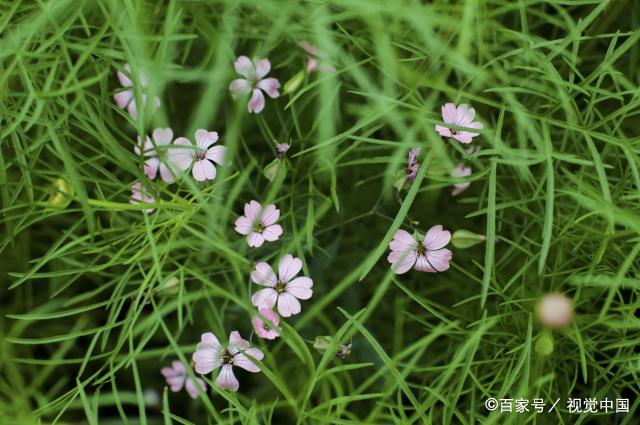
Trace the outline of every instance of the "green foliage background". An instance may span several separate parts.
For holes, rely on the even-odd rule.
[[[0,196],[2,207],[0,274],[0,423],[179,424],[483,424],[638,423],[640,219],[639,126],[640,3],[634,0],[467,0],[463,1],[371,0],[292,1],[264,0],[7,0],[0,2]],[[212,331],[222,339],[233,329],[250,334],[249,274],[257,260],[273,262],[286,252],[304,258],[304,271],[314,279],[314,297],[285,325],[283,337],[274,343],[252,339],[266,354],[262,374],[238,373],[242,387],[237,394],[210,390],[210,399],[192,400],[184,393],[168,393],[158,369],[178,356],[188,362],[202,331]],[[150,216],[128,203],[131,183],[143,179],[142,159],[131,152],[137,136],[166,125],[186,138],[202,127],[218,131],[232,161],[205,187],[185,178],[178,185],[148,184],[161,202]],[[386,259],[388,242],[396,228],[424,231],[435,223],[488,235],[487,243],[466,250],[454,249],[452,268],[444,274],[391,275]],[[268,102],[262,115],[248,115],[244,101],[233,102],[228,91],[237,54],[270,58],[272,74],[284,83],[305,67],[307,55],[296,45],[305,39],[325,51],[338,72],[308,75],[295,91]],[[630,398],[629,415],[569,415],[563,402],[552,414],[488,414],[483,403],[487,397],[555,400],[569,397]],[[285,237],[254,251],[233,231],[233,222],[250,198],[279,205]],[[545,358],[533,350],[541,329],[532,312],[537,298],[551,290],[567,293],[576,305],[576,319],[567,330],[553,333],[555,350]],[[134,121],[111,100],[119,85],[114,73],[127,62],[149,76],[149,90],[162,98],[162,109]],[[470,103],[485,127],[469,155],[459,143],[441,140],[434,129],[445,102]],[[410,191],[394,194],[393,181],[413,146],[422,147],[421,171]],[[275,156],[274,142],[292,142],[286,173],[271,184],[261,171]],[[320,334],[354,346],[347,360],[315,352],[309,343]],[[470,190],[452,198],[450,169],[462,159],[474,168]],[[46,204],[53,180],[66,178],[75,194],[70,206],[58,210]],[[175,297],[158,290],[171,275],[179,278],[179,293]]]

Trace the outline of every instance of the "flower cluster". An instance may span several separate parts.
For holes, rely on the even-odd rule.
[[[151,182],[159,177],[165,184],[173,184],[179,177],[190,174],[196,182],[204,182],[215,179],[217,174],[216,166],[225,164],[225,147],[218,145],[219,133],[203,129],[196,130],[193,141],[185,137],[174,138],[173,129],[168,128],[154,128],[151,134],[138,139],[133,151],[144,163],[144,174]],[[237,367],[252,373],[260,372],[265,353],[240,336],[239,331],[232,331],[227,342],[223,343],[211,332],[203,333],[192,357],[194,371],[189,370],[178,360],[160,370],[171,390],[177,392],[184,388],[193,399],[207,391],[205,381],[192,373],[205,375],[217,371],[216,384],[220,389],[237,391],[240,386],[232,368]],[[249,277],[252,283],[262,287],[250,296],[251,303],[256,309],[251,318],[252,329],[259,338],[272,341],[281,335],[280,320],[299,314],[302,309],[301,300],[309,300],[313,294],[313,280],[301,274],[304,261],[289,254],[280,257],[276,267],[262,261],[257,262]],[[400,229],[396,231],[389,246],[391,251],[387,258],[394,273],[403,274],[412,269],[434,273],[448,271],[453,254],[447,247],[452,235],[440,225],[434,225],[423,235]],[[247,107],[248,113],[257,114],[265,109],[265,94],[272,99],[279,98],[281,85],[277,78],[267,77],[271,70],[271,62],[267,59],[239,56],[233,65],[240,77],[230,82],[229,89],[233,98],[248,97]],[[285,233],[279,222],[281,213],[274,203],[263,205],[256,200],[250,200],[234,224],[235,231],[244,237],[249,248],[260,248],[267,242],[277,242]],[[434,128],[442,137],[469,144],[483,126],[475,120],[475,110],[465,105],[447,103],[441,108],[444,125],[438,124]],[[127,110],[134,119],[138,115],[137,97],[146,107],[147,95],[143,93],[136,97],[134,90],[147,88],[146,76],[141,69],[137,74],[139,85],[132,82],[131,69],[127,63],[117,75],[124,89],[113,96],[119,107]],[[324,72],[336,72],[324,53],[307,42],[301,42],[300,47],[308,54],[305,73]],[[418,158],[422,150],[416,147],[409,150],[406,167],[400,176],[398,189],[414,183],[420,168]],[[155,204],[156,200],[145,183],[137,182],[132,185],[131,204]],[[264,173],[269,180],[273,180],[284,163],[290,143],[277,143],[276,158]],[[450,173],[455,177],[468,177],[471,173],[470,167],[459,164]],[[456,182],[452,193],[455,197],[469,186],[469,182]],[[341,346],[340,357],[347,357],[351,350],[351,344]],[[152,105],[154,109],[160,106],[160,100],[154,97]],[[150,214],[155,208],[149,207],[143,210]],[[285,86],[285,93],[291,92]]]

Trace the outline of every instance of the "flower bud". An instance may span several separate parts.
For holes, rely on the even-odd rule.
[[[49,205],[58,208],[63,209],[70,205],[74,195],[74,191],[73,188],[67,180],[62,178],[59,178],[52,183],[52,187],[50,191],[48,202]]]
[[[275,159],[264,168],[263,171],[264,176],[270,181],[274,181],[277,176],[282,172],[286,172],[286,168],[284,165],[284,161],[280,159]]]
[[[301,70],[286,82],[283,87],[283,94],[289,94],[295,92],[299,87],[303,81],[305,75],[304,70]]]
[[[574,315],[574,309],[571,299],[560,293],[552,293],[544,296],[538,303],[536,307],[536,313],[538,318],[543,325],[551,329],[557,329],[565,327],[569,325]]]
[[[167,278],[164,283],[161,287],[158,292],[161,292],[166,295],[171,296],[177,295],[179,291],[180,287],[179,283],[180,283],[179,279],[174,276],[170,276],[172,277]]]
[[[455,231],[452,236],[451,241],[452,245],[457,248],[461,249],[465,249],[484,242],[486,239],[486,235],[477,234],[470,231],[464,229],[460,229]]]
[[[535,350],[539,355],[543,356],[547,356],[551,354],[554,350],[554,343],[552,335],[548,332],[542,332],[538,337],[535,344]]]
[[[331,336],[317,336],[314,342],[313,347],[321,353],[322,353],[328,349],[331,343]]]

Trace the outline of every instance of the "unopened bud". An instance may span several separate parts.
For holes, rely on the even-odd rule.
[[[461,249],[465,249],[484,242],[486,240],[486,236],[481,234],[477,234],[470,231],[464,229],[460,229],[455,231],[452,236],[451,241],[452,245],[457,248]]]
[[[556,329],[565,327],[570,324],[574,314],[574,309],[571,299],[560,293],[554,293],[545,296],[539,301],[536,307],[537,316],[541,323],[545,326],[552,329]]]
[[[68,181],[62,178],[59,178],[52,183],[52,187],[50,191],[48,203],[52,206],[58,208],[62,209],[67,207],[71,202],[73,198],[74,194],[73,188]]]

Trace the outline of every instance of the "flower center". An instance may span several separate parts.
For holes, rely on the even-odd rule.
[[[206,150],[201,148],[196,148],[195,153],[195,159],[198,160],[204,160],[206,156]]]
[[[229,364],[233,363],[233,357],[234,357],[230,352],[228,348],[226,349],[225,349],[222,355],[222,363],[225,364]]]
[[[261,221],[258,221],[254,226],[254,232],[261,233],[264,231],[265,227]]]
[[[279,294],[286,292],[287,282],[277,281],[276,286],[275,284],[274,290]]]
[[[417,249],[418,254],[421,255],[425,255],[426,253],[426,249],[423,244],[419,243]]]

